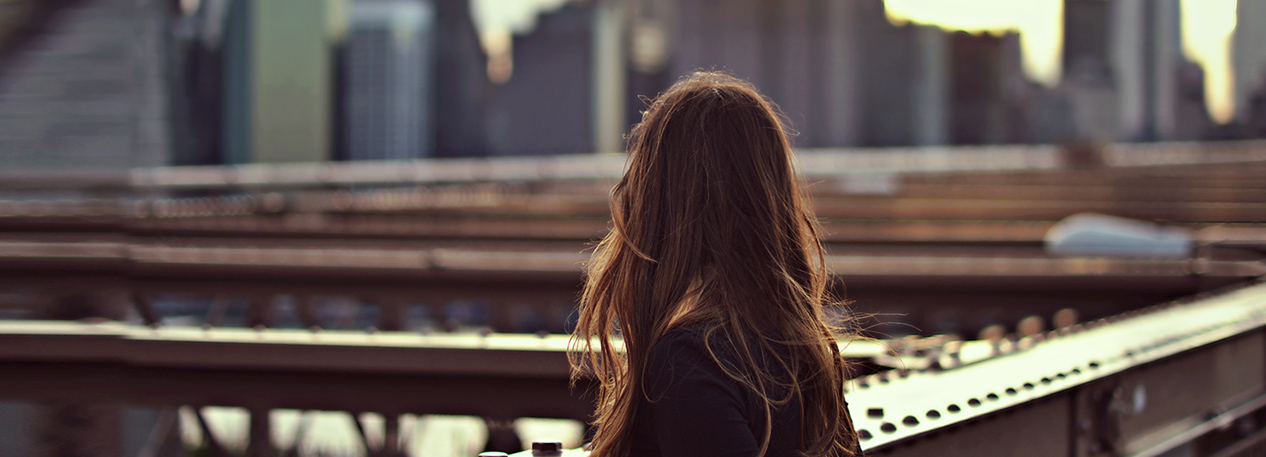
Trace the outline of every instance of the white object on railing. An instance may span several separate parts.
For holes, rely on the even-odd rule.
[[[1180,228],[1165,227],[1141,221],[1093,213],[1081,213],[1066,218],[1049,229],[1044,238],[1046,251],[1052,254],[1066,256],[1141,257],[1158,258],[1185,258],[1190,256],[1193,244],[1191,232]]]

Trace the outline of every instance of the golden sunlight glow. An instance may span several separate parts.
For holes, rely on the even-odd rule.
[[[1200,64],[1205,69],[1205,97],[1211,116],[1221,124],[1231,121],[1235,111],[1233,90],[1234,84],[1233,77],[1234,73],[1231,60],[1231,42],[1236,23],[1237,0],[1182,0],[1182,33],[1184,37],[1183,50],[1188,59]]]
[[[557,9],[569,0],[475,0],[471,2],[471,13],[479,32],[481,44],[489,60],[487,69],[490,80],[498,84],[507,82],[513,73],[512,48],[514,34],[529,33],[535,26],[538,16],[541,12]]]
[[[948,29],[972,32],[989,31],[1019,31],[1023,53],[1024,71],[1030,79],[1048,86],[1056,86],[1060,77],[1060,56],[1062,48],[1062,0],[958,0],[954,1],[936,0],[887,0],[885,5],[890,17],[922,24],[936,25]]]
[[[1016,31],[1020,33],[1024,71],[1031,80],[1049,86],[1055,86],[1060,78],[1061,68],[1063,0],[884,0],[890,19],[895,23],[910,22],[933,25],[952,30],[983,32]],[[1233,74],[1230,58],[1230,38],[1235,26],[1237,0],[1181,0],[1183,47],[1185,55],[1205,69],[1206,100],[1211,116],[1219,122],[1228,122],[1234,113]],[[569,0],[475,0],[470,4],[484,47],[494,62],[490,62],[490,75],[499,82],[509,78],[512,66],[510,62],[512,34],[531,31],[539,13],[557,8]]]
[[[896,20],[935,25],[952,30],[981,31],[1013,30],[1020,32],[1026,76],[1049,87],[1059,81],[1062,44],[1062,0],[885,0],[889,15]],[[1235,26],[1236,0],[1182,0],[1182,28],[1184,53],[1193,61],[1202,65],[1206,74],[1206,100],[1211,116],[1219,122],[1228,122],[1234,114],[1233,84],[1230,57],[1230,38]]]

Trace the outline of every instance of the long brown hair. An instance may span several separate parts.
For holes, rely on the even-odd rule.
[[[719,363],[731,378],[753,389],[766,401],[762,456],[770,444],[772,409],[797,398],[802,411],[799,449],[811,456],[853,456],[856,436],[848,418],[843,396],[845,368],[835,342],[836,332],[824,322],[824,306],[830,305],[823,250],[817,236],[817,225],[803,198],[784,124],[773,105],[746,82],[721,73],[699,71],[679,81],[655,99],[630,134],[627,170],[612,192],[611,210],[613,226],[588,263],[579,319],[573,338],[573,380],[593,376],[600,387],[592,449],[597,457],[627,457],[639,396],[646,398],[644,372],[652,345],[672,327],[687,325],[703,329],[704,340],[715,357],[714,343],[735,348],[741,363],[736,371]],[[758,369],[757,359],[770,360],[790,374],[790,382]]]

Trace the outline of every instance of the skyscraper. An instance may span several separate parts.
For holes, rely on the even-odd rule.
[[[338,0],[319,0],[296,2],[281,0],[233,0],[228,3],[222,40],[223,76],[223,143],[227,162],[312,162],[330,160],[334,119],[333,104],[333,69],[330,42]]]
[[[699,69],[724,71],[748,81],[779,104],[797,133],[792,139],[797,147],[847,146],[858,144],[858,86],[862,69],[858,63],[861,32],[858,27],[860,3],[867,2],[881,5],[881,0],[684,0],[669,2],[654,0],[634,0],[634,4],[655,5],[655,22],[664,26],[669,44],[666,59],[667,83],[680,76]],[[653,96],[657,91],[648,91],[644,95]]]
[[[406,159],[432,156],[434,147],[432,103],[434,58],[434,11],[431,3],[412,0],[370,0],[352,2],[349,17],[350,28],[343,52],[341,120],[343,148],[348,160]]]
[[[0,171],[13,173],[31,171],[86,172],[119,172],[135,166],[165,165],[170,159],[169,117],[164,78],[165,3],[154,0],[101,0],[90,2],[24,2],[32,11],[30,33],[25,40],[8,41],[0,78]]]
[[[497,155],[538,155],[594,152],[593,131],[593,48],[594,4],[590,3],[568,3],[557,10],[541,14],[534,30],[529,33],[515,36],[512,47],[514,69],[510,79],[493,91],[488,114],[487,129],[491,153]]]
[[[863,146],[896,146],[945,144],[949,142],[950,88],[950,66],[947,34],[939,28],[912,24],[895,26],[888,22],[882,1],[877,0],[861,0],[857,14],[859,38],[867,43],[858,50],[859,69],[857,92],[859,112],[865,114],[858,117],[858,143]]]
[[[1108,61],[1110,17],[1110,2],[1106,0],[1065,0],[1063,32],[1064,42],[1062,60],[1065,80],[1071,79],[1083,82],[1108,82],[1111,78],[1111,69]]]
[[[1180,0],[1149,0],[1143,2],[1145,22],[1144,26],[1145,60],[1144,75],[1148,78],[1145,87],[1146,110],[1149,120],[1144,139],[1167,140],[1188,140],[1197,139],[1189,135],[1180,135],[1180,90],[1179,74],[1188,62],[1182,53],[1181,19]]]
[[[1237,22],[1232,41],[1232,58],[1234,73],[1236,117],[1245,120],[1248,116],[1253,96],[1266,88],[1266,34],[1266,2],[1250,0],[1242,0],[1237,3]]]
[[[1108,55],[1111,65],[1119,122],[1115,139],[1125,141],[1139,140],[1144,138],[1151,122],[1151,114],[1147,110],[1148,98],[1152,96],[1148,81],[1154,79],[1146,65],[1154,58],[1148,54],[1153,47],[1146,32],[1151,27],[1145,27],[1145,0],[1116,0],[1111,3],[1110,12],[1111,17],[1110,24],[1111,30]]]
[[[1112,11],[1108,0],[1065,0],[1064,25],[1064,36],[1062,88],[1069,99],[1076,140],[1106,141],[1118,137],[1118,121],[1120,106],[1117,95],[1117,83],[1110,57],[1110,40]]]
[[[442,157],[487,155],[489,151],[485,122],[491,86],[487,72],[487,59],[482,48],[472,18],[470,0],[432,0],[435,13],[435,85],[434,89],[435,111],[434,119],[436,144],[435,155]]]
[[[1024,115],[1011,109],[1017,106],[1015,97],[1023,94],[1015,90],[1016,79],[1024,77],[1019,74],[1018,35],[1010,34],[1000,37],[985,33],[975,35],[957,31],[949,37],[950,70],[949,74],[950,108],[949,121],[951,142],[955,144],[997,144],[1018,142],[1023,139],[1020,130]]]
[[[1202,128],[1192,129],[1189,121],[1194,117],[1185,111],[1191,104],[1182,101],[1183,85],[1178,76],[1188,62],[1182,54],[1180,0],[1065,0],[1065,23],[1064,76],[1060,84],[1070,100],[1077,136],[1084,139],[1134,141],[1141,140],[1194,140],[1201,135]]]

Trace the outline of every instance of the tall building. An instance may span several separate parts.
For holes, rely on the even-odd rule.
[[[1144,2],[1144,36],[1146,65],[1143,70],[1148,79],[1145,88],[1148,102],[1145,110],[1149,116],[1148,128],[1143,139],[1156,140],[1193,140],[1198,138],[1188,135],[1180,135],[1183,125],[1180,121],[1181,86],[1178,75],[1188,63],[1182,53],[1181,21],[1180,0],[1151,0]]]
[[[774,25],[773,18],[777,17],[773,10],[778,5],[764,0],[681,0],[675,13],[676,19],[675,39],[672,45],[673,52],[671,74],[682,75],[698,69],[725,71],[735,76],[749,81],[762,90],[768,91],[762,57],[768,49],[775,45],[776,40],[761,40]],[[774,63],[770,62],[768,66],[772,68]]]
[[[641,112],[647,108],[646,102],[668,87],[680,75],[672,74],[670,68],[672,52],[671,41],[675,33],[675,27],[677,0],[631,0],[628,4],[628,65],[626,80],[627,85],[624,102],[625,114],[625,124],[630,125],[641,121]]]
[[[1012,109],[1018,104],[1015,98],[1022,95],[1015,86],[1018,70],[1018,55],[1009,55],[1018,52],[1018,36],[1014,34],[997,37],[986,33],[977,35],[959,32],[949,36],[950,69],[950,105],[949,118],[950,141],[955,144],[999,144],[1020,142],[1023,136],[1018,134],[1024,115]]]
[[[1080,81],[1107,81],[1111,79],[1111,70],[1109,62],[1110,0],[1065,0],[1064,5],[1063,44],[1062,64],[1065,79],[1072,79]]]
[[[591,151],[601,153],[624,151],[624,134],[628,131],[626,127],[627,115],[625,104],[628,88],[628,70],[630,66],[628,59],[628,36],[626,32],[629,16],[624,0],[595,1],[592,9],[590,53],[590,122],[592,145]]]
[[[777,20],[766,39],[775,39],[778,46],[766,51],[765,59],[773,62],[772,70],[767,70],[766,83],[770,94],[791,120],[798,133],[792,142],[800,147],[844,146],[854,144],[856,113],[847,109],[856,105],[857,57],[858,35],[848,32],[856,29],[857,1],[786,0],[777,2]]]
[[[1049,88],[1035,84],[1030,84],[1030,89],[1026,95],[1023,106],[1023,111],[1026,124],[1023,133],[1025,143],[1048,144],[1074,141],[1078,139],[1077,127],[1074,122],[1072,99],[1067,95],[1068,90],[1064,87]]]
[[[1111,2],[1104,0],[1064,0],[1064,35],[1062,87],[1064,95],[1068,98],[1075,131],[1073,139],[1103,141],[1115,139],[1118,135],[1119,102],[1117,98],[1117,87],[1111,57],[1110,35],[1112,26]]]
[[[222,45],[223,52],[224,140],[227,161],[234,163],[253,162],[308,162],[329,160],[332,155],[334,90],[331,40],[334,33],[331,17],[342,0],[321,0],[298,2],[282,0],[231,0],[227,8]]]
[[[487,59],[481,46],[471,13],[470,0],[431,0],[435,13],[435,82],[434,91],[435,155],[441,157],[462,157],[487,155],[489,151],[485,122],[490,97],[491,85],[487,73]]]
[[[1234,71],[1236,117],[1245,120],[1249,117],[1252,107],[1254,95],[1266,88],[1266,2],[1247,0],[1237,2],[1237,22],[1232,41],[1232,60]]]
[[[1154,89],[1149,89],[1149,83],[1153,78],[1147,66],[1154,58],[1150,54],[1151,44],[1146,32],[1150,27],[1145,28],[1145,0],[1113,0],[1110,5],[1110,28],[1108,56],[1111,66],[1118,113],[1117,133],[1114,139],[1124,141],[1137,141],[1146,137],[1152,117],[1148,111],[1147,105]]]
[[[1023,68],[1023,53],[1020,34],[1016,33],[1006,33],[1000,39],[1001,100],[1003,107],[1002,142],[1009,144],[1029,143],[1033,141],[1028,135],[1032,122],[1028,115],[1027,106],[1034,90],[1041,86],[1029,80]]]
[[[434,58],[434,13],[431,3],[417,0],[370,0],[353,2],[350,9],[348,34],[343,49],[342,57],[340,118],[342,149],[347,160],[409,159],[432,156],[434,147],[432,103]]]
[[[100,0],[89,2],[26,2],[31,13],[23,39],[5,43],[8,48],[0,63],[0,171],[8,173],[31,172],[123,172],[132,167],[166,165],[170,159],[169,113],[164,76],[165,4],[156,0]]]
[[[858,76],[857,95],[859,112],[857,144],[865,146],[898,146],[947,144],[950,140],[950,120],[951,107],[949,46],[946,33],[939,28],[910,24],[894,26],[888,22],[882,1],[876,0],[858,1],[858,32],[866,44],[857,51],[861,72]]]
[[[1179,68],[1175,69],[1174,110],[1174,125],[1171,133],[1172,139],[1180,141],[1195,141],[1205,139],[1211,135],[1215,123],[1209,115],[1205,95],[1205,76],[1204,69],[1199,65],[1193,62],[1184,62]]]
[[[487,130],[490,152],[495,155],[543,155],[593,152],[592,80],[593,12],[595,7],[592,3],[569,3],[556,10],[542,14],[532,32],[524,35],[516,35],[513,40],[513,72],[510,79],[493,91],[487,119]]]
[[[218,14],[226,0],[207,0],[200,3],[194,12],[174,17],[168,27],[167,64],[168,78],[166,78],[171,122],[172,157],[169,163],[173,165],[212,165],[224,163],[222,140],[222,66],[221,51],[218,41],[222,16]]]
[[[1083,139],[1137,141],[1195,140],[1202,136],[1207,122],[1197,122],[1202,127],[1193,129],[1193,114],[1187,112],[1191,102],[1184,100],[1184,84],[1180,79],[1189,63],[1182,54],[1180,0],[1065,0],[1065,24],[1064,74],[1060,88],[1069,97],[1078,138]]]
[[[681,76],[696,70],[720,70],[749,81],[780,105],[797,134],[792,139],[797,147],[844,146],[858,143],[857,62],[860,33],[857,29],[859,0],[685,0],[670,2],[655,0],[632,0],[639,14],[651,8],[650,18],[640,17],[634,24],[651,21],[663,28],[666,46],[663,82],[665,86]],[[659,92],[648,87],[634,95],[653,96]],[[632,56],[637,60],[642,44],[634,41]]]

